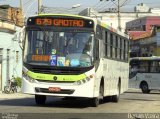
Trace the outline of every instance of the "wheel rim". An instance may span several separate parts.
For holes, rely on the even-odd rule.
[[[94,101],[94,105],[96,108],[99,104],[99,98],[95,98]]]
[[[148,89],[148,86],[145,84],[142,85],[142,90],[145,91],[149,90]]]

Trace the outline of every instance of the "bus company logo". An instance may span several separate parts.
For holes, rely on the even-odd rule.
[[[55,81],[58,79],[55,75],[53,78],[54,82]]]

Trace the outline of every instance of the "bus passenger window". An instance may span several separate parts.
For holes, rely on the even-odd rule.
[[[144,72],[149,72],[149,65],[147,61],[146,62],[142,61],[141,63],[140,61],[140,66],[139,71],[143,73]]]

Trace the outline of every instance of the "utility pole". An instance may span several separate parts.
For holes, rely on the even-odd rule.
[[[20,0],[20,7],[21,11],[23,7],[22,4],[22,0]]]
[[[113,1],[116,1],[116,0],[107,0],[105,1],[110,1],[115,4],[117,8],[118,20],[118,30],[122,31],[120,30],[122,30],[121,23],[121,11],[120,8],[129,0],[124,0],[123,3],[120,3],[121,0],[117,0],[117,2],[117,3]],[[99,0],[102,1],[104,0]]]
[[[42,6],[42,0],[38,0],[38,14],[42,13],[41,12]]]
[[[117,11],[118,9],[117,13],[118,11],[118,28],[121,32],[121,21],[120,8],[120,0],[118,0]]]

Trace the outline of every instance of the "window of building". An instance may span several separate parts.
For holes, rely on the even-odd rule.
[[[19,59],[19,51],[16,51],[16,63],[18,63]]]

